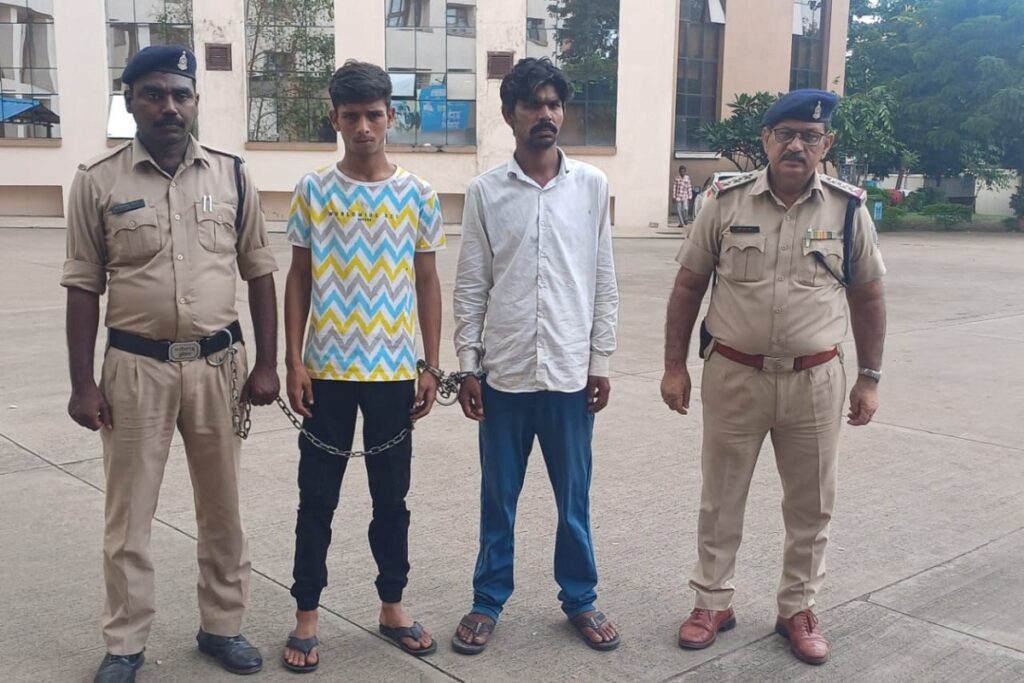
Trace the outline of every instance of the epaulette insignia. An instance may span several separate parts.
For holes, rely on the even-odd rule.
[[[78,165],[78,170],[86,171],[103,162],[115,156],[131,146],[133,140],[127,140],[121,144],[117,145],[106,152]]]
[[[823,184],[825,184],[850,196],[854,197],[860,201],[864,200],[867,194],[866,190],[862,188],[825,174],[819,174],[819,177]]]
[[[723,180],[716,181],[713,186],[713,195],[716,197],[725,192],[735,188],[749,183],[755,180],[757,176],[757,172],[751,172],[742,175],[736,176]]]
[[[205,144],[199,145],[205,150],[222,156],[226,156],[232,159],[238,157],[244,164],[244,159],[230,152],[219,149]]]

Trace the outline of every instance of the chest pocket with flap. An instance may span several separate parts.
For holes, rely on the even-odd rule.
[[[120,214],[110,214],[106,216],[109,255],[112,263],[141,263],[149,260],[160,251],[164,243],[164,234],[160,227],[156,207],[145,206]]]
[[[727,231],[723,233],[719,266],[719,275],[735,282],[754,282],[762,279],[765,267],[765,258],[766,238],[764,234],[758,233],[734,233]]]
[[[801,284],[816,287],[820,287],[832,284],[839,284],[837,280],[843,278],[843,239],[822,239],[803,243],[803,254],[798,271],[798,279]]]
[[[237,234],[234,226],[236,211],[236,207],[230,204],[218,202],[212,203],[212,210],[204,211],[203,202],[196,202],[196,212],[200,246],[208,251],[219,253],[237,253]]]

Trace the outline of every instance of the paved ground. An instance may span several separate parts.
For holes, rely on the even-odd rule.
[[[518,587],[489,651],[473,659],[453,654],[447,643],[454,626],[469,603],[478,507],[475,429],[453,408],[440,408],[416,430],[411,551],[414,567],[406,603],[441,642],[439,653],[423,662],[404,655],[375,635],[374,571],[366,541],[369,501],[363,468],[350,468],[330,559],[331,585],[324,595],[322,680],[737,681],[1024,681],[1024,445],[1024,354],[1024,300],[1020,295],[1024,240],[1016,235],[885,235],[890,317],[881,410],[875,425],[843,433],[839,504],[833,527],[828,580],[820,601],[823,626],[833,641],[833,660],[816,669],[795,662],[772,629],[782,543],[779,485],[767,445],[753,484],[736,580],[739,627],[703,653],[683,652],[675,644],[676,628],[692,604],[685,582],[694,558],[701,409],[687,419],[668,413],[658,398],[663,314],[679,238],[616,240],[622,299],[620,350],[614,358],[612,404],[597,422],[593,514],[601,579],[599,604],[620,626],[625,644],[614,654],[593,653],[579,642],[558,611],[551,571],[554,510],[542,467],[533,463],[520,507],[517,571]],[[63,337],[63,292],[58,286],[65,237],[61,230],[0,229],[0,681],[88,681],[104,650],[96,625],[101,605],[102,466],[99,439],[72,424],[65,414],[68,388]],[[296,436],[275,408],[255,412],[255,433],[245,446],[244,507],[256,569],[245,631],[262,648],[268,663],[258,680],[293,681],[277,661],[293,608],[288,592],[295,505]],[[195,654],[194,533],[191,492],[181,446],[172,449],[153,534],[159,611],[140,681],[231,681]],[[450,293],[458,241],[440,259],[444,287]],[[450,321],[445,325],[444,366],[453,367]],[[279,234],[273,240],[283,264],[288,248]],[[659,230],[619,231],[621,236],[654,236]]]

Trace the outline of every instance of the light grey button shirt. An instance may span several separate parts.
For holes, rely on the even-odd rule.
[[[572,160],[559,151],[561,163],[558,175],[542,188],[525,173],[514,159],[475,178],[467,189],[459,260],[454,291],[455,345],[462,371],[486,370],[490,387],[507,392],[553,391],[572,392],[585,388],[588,376],[608,376],[610,355],[615,351],[618,299],[612,251],[608,182],[603,172],[588,164]]]

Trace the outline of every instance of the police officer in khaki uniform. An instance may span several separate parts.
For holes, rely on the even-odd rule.
[[[80,166],[69,197],[67,253],[61,284],[67,288],[67,329],[72,387],[68,413],[82,426],[102,432],[106,481],[104,560],[106,595],[103,632],[108,651],[94,680],[99,683],[135,681],[154,615],[154,572],[149,550],[152,520],[174,429],[182,434],[194,491],[198,531],[199,648],[234,673],[252,673],[263,666],[259,653],[240,633],[250,574],[248,551],[239,513],[240,439],[235,435],[233,391],[255,405],[270,403],[277,395],[275,267],[254,183],[237,158],[199,144],[190,133],[198,112],[194,54],[180,46],[158,46],[141,50],[124,69],[125,104],[137,123],[137,137],[100,158]],[[246,354],[235,308],[236,270],[247,283],[258,352],[252,373],[246,377]],[[99,386],[95,382],[93,364],[101,295],[109,288],[106,316],[108,343]]]
[[[812,609],[825,574],[824,556],[835,493],[838,442],[846,383],[840,344],[846,336],[849,310],[860,371],[850,395],[849,425],[867,425],[877,408],[885,322],[882,276],[885,272],[870,217],[860,202],[864,191],[816,172],[817,165],[833,143],[827,125],[839,98],[821,90],[799,90],[783,96],[763,117],[762,141],[770,162],[766,169],[718,184],[716,195],[705,204],[677,258],[681,265],[668,308],[662,397],[669,407],[685,415],[690,407],[691,381],[685,364],[690,338],[709,280],[715,275],[704,337],[702,487],[698,527],[698,561],[689,584],[696,593],[696,607],[679,630],[679,646],[702,650],[737,622],[731,607],[736,553],[741,540],[745,502],[758,453],[767,434],[771,435],[783,488],[783,511],[786,533],[776,632],[789,639],[791,652],[806,663],[825,663],[830,649]]]

